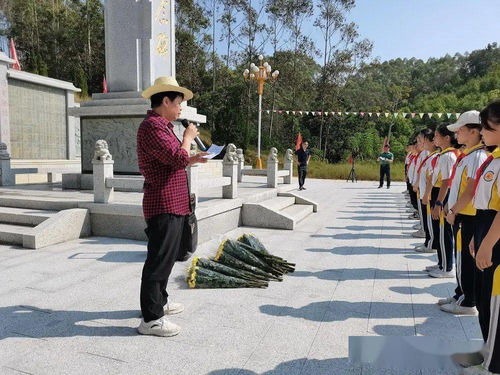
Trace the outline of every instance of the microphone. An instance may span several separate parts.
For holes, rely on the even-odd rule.
[[[206,151],[207,149],[207,147],[203,144],[202,140],[198,137],[195,137],[194,141],[195,141],[198,147],[201,151]],[[189,122],[187,119],[183,119],[181,122],[184,127],[185,128],[187,128],[189,126]]]

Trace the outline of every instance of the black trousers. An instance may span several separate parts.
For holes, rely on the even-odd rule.
[[[454,298],[460,306],[471,307],[476,306],[475,297],[474,283],[475,267],[475,262],[469,251],[469,245],[474,235],[476,221],[475,216],[458,214],[455,221],[454,227],[456,268],[457,278],[457,286]]]
[[[298,168],[298,173],[299,185],[300,189],[304,185],[307,174],[307,165],[299,165]]]
[[[421,202],[422,220],[423,227],[425,234],[425,241],[424,245],[429,248],[433,241],[432,230],[432,226],[429,226],[428,214],[427,209],[427,205],[422,204]]]
[[[175,263],[179,251],[185,216],[181,216],[167,213],[152,217],[147,220],[147,227],[145,231],[148,237],[147,256],[143,269],[140,296],[141,311],[145,322],[160,319],[164,314],[164,307],[167,303],[168,299],[168,294],[166,288],[170,274]]]
[[[417,210],[418,208],[418,206],[417,193],[413,191],[413,188],[411,184],[409,184],[410,200],[411,203],[414,209]]]
[[[484,365],[488,371],[495,373],[500,373],[500,327],[499,323],[500,317],[500,295],[497,294],[500,287],[500,241],[493,247],[492,258],[492,266],[481,272],[476,266],[475,279],[476,304],[479,314],[479,321],[483,337],[486,343],[485,346],[486,352]],[[482,241],[489,230],[497,212],[492,210],[478,210],[476,216],[476,225],[474,237],[474,242],[476,253],[479,249]]]
[[[441,269],[447,272],[452,270],[453,266],[454,240],[453,233],[453,229],[449,223],[445,219],[443,210],[441,213],[441,217],[437,220],[432,219],[433,234],[435,238],[434,245],[437,247],[432,247],[438,250],[437,254],[438,256],[438,263]],[[431,204],[431,208],[434,207],[434,203],[439,193],[440,188],[433,186],[432,193],[434,200],[433,204]],[[446,197],[442,204],[445,205],[448,197]]]
[[[386,165],[380,165],[380,182],[379,186],[381,187],[383,186],[384,178],[385,176],[387,179],[387,187],[390,187],[391,180],[390,169],[390,165],[388,164]]]

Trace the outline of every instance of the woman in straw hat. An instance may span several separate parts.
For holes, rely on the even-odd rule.
[[[188,126],[184,132],[182,142],[177,138],[173,131],[173,121],[177,120],[181,114],[181,103],[192,98],[194,93],[179,85],[173,77],[159,77],[154,84],[143,92],[143,97],[151,100],[151,108],[138,129],[137,138],[137,150],[139,169],[145,180],[144,185],[143,210],[147,224],[146,233],[148,237],[148,251],[142,274],[140,298],[142,317],[138,332],[142,334],[161,336],[175,336],[181,331],[179,326],[167,320],[165,316],[180,313],[185,309],[181,304],[169,302],[166,290],[168,279],[178,255],[185,219],[191,212],[187,175],[185,168],[189,165],[206,162],[205,153],[200,153],[193,156],[189,154],[192,141],[198,136],[198,129],[193,125]]]

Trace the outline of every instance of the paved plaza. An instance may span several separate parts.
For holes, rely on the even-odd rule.
[[[377,188],[374,182],[349,183],[326,180],[308,180],[303,195],[320,203],[320,210],[300,223],[295,231],[243,228],[227,233],[227,237],[236,238],[240,233],[250,232],[258,236],[271,252],[297,264],[296,272],[286,276],[282,283],[273,282],[267,289],[188,290],[185,279],[188,263],[179,263],[175,266],[168,289],[172,300],[185,303],[186,311],[170,319],[183,327],[180,335],[170,338],[140,336],[135,332],[140,320],[139,299],[140,276],[146,248],[145,242],[109,238],[91,237],[37,250],[28,250],[4,245],[0,245],[0,374],[155,374],[170,375],[191,374],[227,375],[422,374],[459,374],[457,370],[391,370],[360,366],[348,361],[348,336],[430,336],[444,338],[455,342],[481,338],[476,317],[457,317],[440,311],[435,303],[438,298],[450,296],[454,287],[453,279],[431,279],[422,270],[435,261],[435,254],[419,254],[412,250],[415,240],[409,235],[415,222],[407,219],[402,183],[396,183],[390,190]],[[213,256],[221,238],[203,244],[198,251],[199,256]]]

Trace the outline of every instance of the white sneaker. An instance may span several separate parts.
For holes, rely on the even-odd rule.
[[[454,303],[456,303],[456,301],[453,297],[449,297],[447,298],[439,299],[437,303],[439,305],[444,305]]]
[[[487,370],[481,365],[477,366],[476,366],[465,368],[462,373],[464,375],[498,375]]]
[[[425,232],[421,229],[411,234],[413,236],[411,237],[420,238],[424,238],[426,237]]]
[[[151,335],[165,337],[169,337],[174,336],[179,334],[181,330],[181,327],[169,321],[164,317],[146,323],[143,318],[137,330],[140,334],[147,335]]]
[[[435,278],[455,278],[455,272],[456,271],[452,270],[448,272],[441,270],[437,269],[439,270],[431,271],[429,272],[429,276]]]
[[[414,250],[422,248],[426,247],[425,246],[425,244],[419,244],[421,245],[416,245],[414,248]]]
[[[416,223],[418,224],[415,224],[412,228],[416,230],[421,230],[422,228],[421,224],[420,223]]]
[[[418,213],[413,213],[415,214],[411,214],[408,218],[408,219],[413,220],[418,220],[419,218],[419,217]]]
[[[438,250],[426,247],[421,248],[415,249],[415,251],[422,253],[433,253],[437,251]]]
[[[458,305],[456,302],[452,302],[452,303],[441,305],[440,308],[442,311],[457,315],[477,315],[478,311],[475,307],[467,307]]]
[[[429,272],[439,270],[439,265],[435,264],[437,265],[427,266],[425,269],[426,272]],[[453,302],[451,301],[452,300],[448,301],[448,298],[447,300],[448,302],[445,303],[449,303]],[[454,301],[454,300],[452,297],[453,301]]]
[[[173,315],[178,314],[184,311],[184,305],[180,303],[170,302],[168,302],[164,310],[164,313],[167,315]]]

